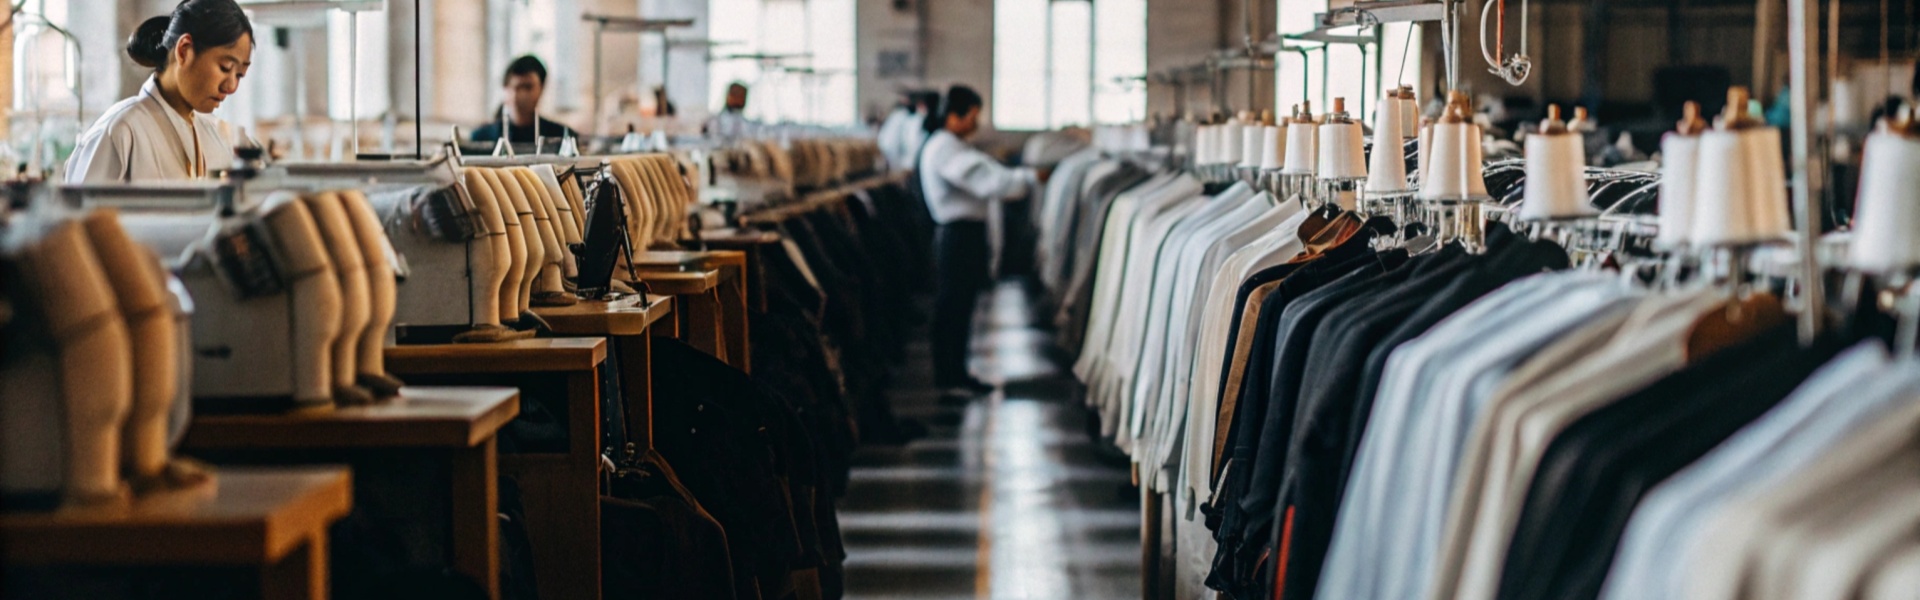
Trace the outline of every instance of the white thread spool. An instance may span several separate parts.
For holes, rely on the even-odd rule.
[[[1213,156],[1215,148],[1214,135],[1215,126],[1209,125],[1202,125],[1196,128],[1193,146],[1193,162],[1195,166],[1208,166],[1214,163]]]
[[[1562,130],[1557,133],[1540,132],[1525,138],[1525,179],[1520,217],[1524,220],[1565,219],[1591,216],[1598,213],[1590,205],[1584,178],[1585,152],[1580,136]]]
[[[1287,151],[1284,158],[1283,175],[1313,175],[1316,171],[1316,162],[1318,155],[1318,126],[1309,121],[1305,122],[1296,121],[1287,128]]]
[[[1920,138],[1883,130],[1868,135],[1862,159],[1862,171],[1853,224],[1854,231],[1848,261],[1854,267],[1873,272],[1886,273],[1905,270],[1920,264],[1920,203],[1914,202],[1913,193],[1920,188]]]
[[[1702,246],[1714,246],[1752,243],[1760,240],[1756,225],[1758,219],[1752,214],[1757,206],[1757,192],[1756,177],[1747,150],[1753,140],[1734,130],[1715,130],[1701,134],[1699,145],[1698,180],[1690,233],[1691,243]]]
[[[1383,100],[1381,110],[1376,113],[1373,131],[1374,147],[1368,162],[1368,180],[1365,186],[1366,191],[1376,193],[1402,192],[1408,189],[1401,132],[1406,130],[1404,121],[1405,113],[1403,101],[1390,92]]]
[[[1353,121],[1331,121],[1319,126],[1317,172],[1319,178],[1324,180],[1365,178],[1368,174],[1364,147],[1364,133],[1361,124]]]
[[[1410,87],[1404,87],[1399,91],[1398,98],[1401,116],[1402,132],[1402,137],[1406,139],[1413,139],[1421,136],[1420,118],[1418,104]]]
[[[1420,128],[1417,146],[1417,173],[1422,184],[1429,180],[1431,159],[1433,147],[1432,141],[1433,131],[1433,123],[1427,123]]]
[[[1657,244],[1665,248],[1673,248],[1686,245],[1691,242],[1691,229],[1697,202],[1697,192],[1701,146],[1701,136],[1672,132],[1663,137],[1661,149],[1663,163],[1659,191]]]
[[[1857,125],[1865,121],[1866,117],[1862,113],[1862,105],[1860,101],[1856,84],[1849,77],[1842,77],[1832,81],[1831,96],[1831,111],[1834,126],[1850,126]]]
[[[1419,198],[1431,200],[1457,200],[1487,198],[1482,166],[1478,158],[1480,154],[1480,135],[1478,127],[1465,121],[1436,123],[1432,128],[1430,149],[1431,154]]]
[[[1792,230],[1792,225],[1783,158],[1782,136],[1780,130],[1770,127],[1758,127],[1742,131],[1743,136],[1750,138],[1751,142],[1745,146],[1757,187],[1753,200],[1758,203],[1753,213],[1755,234],[1762,239],[1776,239],[1786,237]]]
[[[1245,169],[1256,169],[1260,167],[1265,154],[1265,127],[1258,123],[1248,123],[1243,129],[1241,159],[1238,166]]]
[[[1219,136],[1216,140],[1217,148],[1217,162],[1229,168],[1238,164],[1242,150],[1241,141],[1243,127],[1237,122],[1230,121],[1219,127]]]
[[[1262,171],[1276,171],[1282,167],[1286,151],[1285,145],[1287,128],[1283,122],[1278,125],[1263,127],[1262,157],[1259,167]]]

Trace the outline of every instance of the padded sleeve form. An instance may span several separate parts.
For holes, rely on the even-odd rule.
[[[328,251],[316,223],[304,202],[294,200],[276,204],[266,215],[266,221],[274,237],[293,302],[293,336],[291,352],[293,357],[295,400],[305,403],[323,403],[332,401],[333,343],[340,334],[343,306],[342,295]]]
[[[355,385],[360,338],[365,332],[370,316],[370,295],[365,273],[365,259],[360,249],[359,241],[339,197],[331,192],[305,196],[302,200],[313,218],[333,264],[333,272],[340,290],[341,304],[340,331],[332,346],[332,376],[335,395]]]
[[[517,207],[502,182],[497,172],[491,169],[478,169],[480,176],[493,195],[495,206],[505,224],[506,239],[509,249],[506,277],[500,290],[499,318],[502,323],[517,321],[525,304],[520,297],[520,290],[526,277],[528,252],[524,231],[518,221]]]
[[[168,461],[169,421],[179,387],[180,337],[166,288],[166,275],[155,254],[133,241],[122,227],[116,211],[103,209],[86,216],[84,228],[112,290],[131,342],[132,388],[130,411],[122,435],[122,467],[134,479],[159,478]]]
[[[47,319],[57,356],[62,401],[65,407],[66,463],[64,494],[69,505],[87,505],[125,497],[125,485],[120,473],[122,429],[131,409],[134,366],[129,332],[117,306],[114,289],[79,220],[56,224],[39,243],[22,251],[21,263],[28,286]]]
[[[475,325],[501,325],[501,307],[506,304],[503,294],[509,273],[512,269],[511,249],[506,234],[507,230],[497,197],[484,176],[484,169],[468,168],[463,174],[463,181],[479,215],[478,221],[485,224],[486,230],[473,241],[486,245],[477,254],[490,260],[476,261],[473,276],[484,280],[487,285],[479,286],[481,297],[474,299],[475,312],[473,319]]]
[[[366,332],[359,341],[356,365],[358,373],[388,375],[384,365],[385,338],[394,318],[397,282],[393,264],[394,251],[371,205],[360,191],[351,190],[341,193],[342,202],[353,228],[365,265],[365,273],[368,286],[369,317]]]

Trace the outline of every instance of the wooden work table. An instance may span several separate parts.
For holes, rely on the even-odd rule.
[[[698,240],[690,240],[686,242],[715,251],[739,252],[744,260],[744,270],[748,281],[765,281],[765,252],[777,251],[784,239],[780,233],[753,229],[724,229],[703,232]],[[748,306],[761,311],[767,310],[767,302],[764,290],[749,285],[746,291]]]
[[[638,283],[644,283],[651,293],[674,295],[683,299],[673,328],[656,327],[655,334],[676,337],[745,371],[751,371],[748,323],[749,274],[746,254],[735,251],[650,251],[638,254],[632,264]]]
[[[542,319],[559,335],[583,336],[641,335],[673,312],[673,296],[647,295],[629,297],[614,301],[582,301],[572,306],[562,307],[534,307],[533,312]]]
[[[714,355],[746,372],[753,373],[753,351],[747,337],[747,303],[753,296],[753,268],[747,261],[747,253],[736,250],[655,250],[655,252],[641,252],[633,266],[640,271],[648,271],[640,277],[658,292],[663,289],[653,284],[653,277],[665,277],[656,273],[692,273],[696,271],[719,271],[721,284],[711,292],[688,300],[684,319],[692,328],[694,323],[706,323],[710,318],[718,324],[718,343],[726,352]],[[705,304],[709,297],[713,304]],[[712,312],[711,318],[705,312]]]
[[[352,487],[347,469],[328,467],[277,469],[220,469],[209,484],[139,497],[131,505],[37,513],[0,513],[0,558],[9,565],[97,567],[192,566],[244,566],[258,569],[261,598],[313,600],[328,598],[328,528],[352,507]]]
[[[181,447],[188,453],[226,464],[345,463],[352,465],[358,504],[373,517],[427,523],[426,530],[439,532],[444,523],[444,546],[449,565],[488,590],[490,598],[500,598],[500,584],[496,433],[520,413],[518,390],[505,387],[406,387],[399,398],[367,406],[299,410],[285,414],[196,415]]]
[[[515,481],[521,490],[526,526],[532,546],[535,572],[542,598],[599,599],[601,420],[600,367],[608,358],[608,340],[600,337],[546,338],[479,344],[404,345],[387,348],[386,359],[389,370],[412,385],[502,385],[520,390],[520,404],[539,403],[548,415],[564,424],[565,440],[554,440],[554,447],[531,447],[498,454],[499,473]]]
[[[661,323],[673,323],[662,319],[672,312],[673,296],[634,296],[614,302],[586,301],[570,307],[536,308],[535,313],[547,322],[560,335],[603,336],[612,344],[619,359],[618,369],[621,385],[628,440],[639,448],[651,448],[651,329]]]

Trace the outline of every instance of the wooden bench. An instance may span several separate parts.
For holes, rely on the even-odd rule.
[[[506,385],[520,389],[522,403],[536,390],[542,396],[555,390],[541,388],[557,385],[564,404],[566,439],[565,448],[501,454],[498,460],[499,472],[516,481],[521,489],[526,525],[533,548],[535,571],[542,598],[599,598],[601,418],[598,368],[607,360],[607,341],[601,337],[543,338],[484,344],[401,345],[387,348],[386,359],[389,370],[409,383]]]
[[[161,492],[138,498],[129,505],[37,513],[0,513],[0,559],[9,565],[114,569],[119,568],[201,566],[250,567],[258,570],[260,596],[267,600],[318,600],[328,598],[328,529],[352,507],[352,485],[348,470],[340,467],[304,468],[273,469],[219,469],[211,482],[192,488]]]
[[[500,598],[500,583],[496,433],[519,413],[518,391],[511,388],[406,387],[400,397],[376,405],[302,410],[284,414],[196,415],[182,444],[186,452],[224,464],[346,463],[352,466],[362,509],[377,507],[397,513],[378,515],[426,522],[430,531],[444,527],[450,567],[480,584],[494,599]],[[425,499],[417,505],[402,499]],[[447,480],[431,475],[445,473]]]
[[[680,338],[744,371],[751,371],[748,322],[749,276],[746,254],[734,251],[649,251],[637,255],[633,263],[638,283],[644,283],[652,293],[677,295],[683,298],[674,333],[662,328],[655,333]]]
[[[605,337],[613,346],[620,361],[618,365],[629,441],[639,448],[651,448],[651,341],[649,331],[672,313],[674,296],[644,296],[616,302],[585,301],[570,307],[534,308],[535,313],[547,322],[560,335]]]

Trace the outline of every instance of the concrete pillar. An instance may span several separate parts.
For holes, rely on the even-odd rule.
[[[669,31],[665,37],[685,42],[666,47],[662,35],[648,34],[641,38],[640,59],[640,75],[643,91],[650,94],[653,87],[665,83],[670,100],[684,117],[705,112],[709,85],[706,55],[709,48],[703,43],[711,38],[708,15],[709,2],[705,0],[642,0],[641,14],[650,19],[694,19],[691,27]],[[667,72],[664,77],[661,71],[664,62]]]
[[[487,31],[487,11],[475,9],[477,3],[472,0],[428,0],[434,28],[423,44],[432,51],[426,62],[430,94],[427,105],[429,121],[461,124],[469,127],[485,119],[488,112],[497,107],[499,94],[496,75],[489,73],[488,54],[489,45],[486,36],[471,33]],[[445,139],[446,132],[429,132],[428,140]]]
[[[920,15],[924,5],[933,0],[859,0],[857,13],[858,99],[861,115],[867,118],[882,117],[893,108],[899,90],[926,87],[924,58],[920,54]]]
[[[1187,66],[1203,61],[1220,45],[1221,25],[1220,2],[1195,2],[1191,0],[1147,0],[1147,68],[1149,73]],[[1148,96],[1148,113],[1172,115],[1177,102],[1173,88],[1169,86],[1153,86]],[[1204,82],[1199,82],[1189,94],[1189,110],[1200,114],[1213,105],[1212,95]]]
[[[1276,31],[1276,0],[1217,0],[1217,20],[1220,28],[1217,37],[1218,49],[1243,49],[1250,43],[1256,47]],[[1221,73],[1224,79],[1225,105],[1235,110],[1271,110],[1274,106],[1274,73],[1271,69],[1262,71],[1237,70]]]

